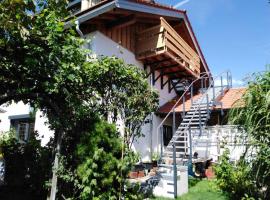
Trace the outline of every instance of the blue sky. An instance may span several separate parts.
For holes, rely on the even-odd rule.
[[[209,66],[213,74],[218,74],[228,69],[232,71],[235,86],[239,86],[244,79],[250,74],[254,72],[262,71],[266,69],[266,64],[270,64],[270,5],[267,0],[183,0],[158,0],[157,2],[174,6],[180,2],[184,3],[178,8],[186,10],[203,52]]]

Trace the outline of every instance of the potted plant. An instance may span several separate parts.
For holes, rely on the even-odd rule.
[[[157,167],[158,159],[159,161],[160,157],[157,153],[153,153],[152,158],[152,167]]]

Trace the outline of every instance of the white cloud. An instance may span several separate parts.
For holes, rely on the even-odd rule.
[[[232,83],[233,87],[241,87],[245,85],[245,82],[242,80],[232,79]],[[215,86],[221,86],[221,79],[217,79],[216,81],[215,79]],[[227,81],[224,77],[223,80],[223,85],[227,85]]]
[[[174,8],[178,8],[185,4],[189,2],[191,0],[184,0],[180,2],[175,5],[174,4]]]

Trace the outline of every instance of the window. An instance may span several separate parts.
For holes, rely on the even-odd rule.
[[[173,135],[172,130],[172,126],[170,126],[164,125],[163,128],[163,140],[164,146],[167,146],[172,138]]]
[[[27,115],[23,115],[25,116],[14,116],[10,117],[11,123],[11,128],[14,128],[17,134],[17,137],[19,141],[28,141],[29,137],[34,133],[34,124],[35,120],[29,116]]]

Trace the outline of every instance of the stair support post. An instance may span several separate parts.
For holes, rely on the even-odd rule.
[[[173,143],[173,172],[174,188],[174,197],[176,200],[177,196],[177,172],[176,157],[176,150],[175,143]]]
[[[173,110],[173,135],[175,135],[175,131],[176,125],[175,126],[176,120],[175,111],[175,107]]]
[[[203,77],[201,80],[201,88],[203,88]]]
[[[160,162],[162,160],[163,154],[163,126],[161,126],[160,129],[160,134],[161,132],[160,137]]]

